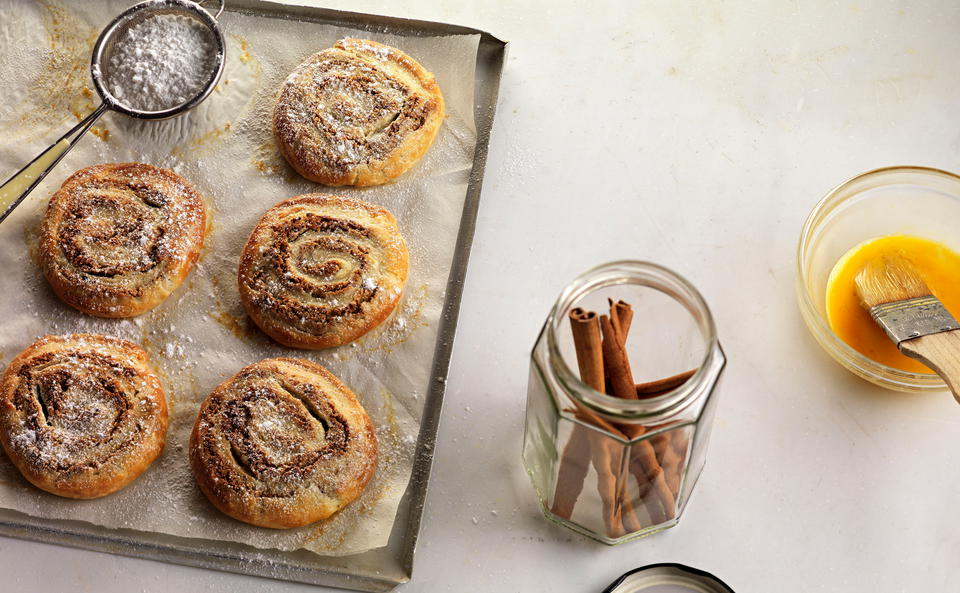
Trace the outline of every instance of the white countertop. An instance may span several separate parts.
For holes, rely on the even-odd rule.
[[[960,5],[955,2],[804,2],[592,2],[587,9],[550,0],[515,2],[325,0],[323,6],[457,23],[487,30],[511,42],[498,108],[414,577],[401,591],[597,592],[624,571],[651,562],[683,562],[715,573],[739,592],[800,592],[954,591],[960,581],[960,519],[953,504],[960,494],[960,411],[949,394],[903,395],[875,388],[843,370],[818,348],[802,324],[794,299],[794,256],[799,230],[808,211],[826,191],[852,175],[884,165],[917,164],[959,170]],[[670,266],[695,282],[711,305],[729,361],[705,471],[680,525],[667,533],[611,549],[545,522],[520,462],[529,350],[557,293],[572,278],[594,264],[621,258],[649,259]],[[94,592],[163,591],[313,591],[317,588],[0,538],[3,591]]]

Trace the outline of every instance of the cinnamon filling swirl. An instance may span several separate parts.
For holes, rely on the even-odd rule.
[[[252,233],[241,259],[239,283],[244,303],[254,320],[269,334],[285,344],[308,347],[325,347],[349,341],[376,325],[395,305],[406,277],[407,259],[406,247],[391,215],[383,209],[359,201],[318,194],[309,194],[282,202],[266,213]]]
[[[256,305],[268,308],[272,314],[283,318],[292,325],[308,333],[320,332],[330,323],[362,312],[363,304],[371,301],[378,290],[376,283],[368,278],[375,265],[371,260],[371,235],[368,229],[353,221],[308,213],[272,227],[273,241],[262,255],[263,261],[268,264],[257,268],[248,286]]]
[[[376,440],[370,420],[352,392],[321,366],[306,360],[277,358],[250,365],[214,390],[203,404],[191,437],[191,465],[200,487],[215,506],[232,517],[261,526],[281,528],[303,525],[329,516],[357,497],[372,475],[376,456]]]
[[[45,275],[57,294],[70,305],[91,314],[110,317],[123,317],[139,314],[161,302],[181,281],[198,257],[205,228],[205,213],[202,201],[194,189],[175,173],[138,163],[91,166],[74,174],[52,198],[42,225],[40,256]]]
[[[146,354],[135,344],[118,339],[85,334],[43,338],[18,356],[3,377],[2,405],[0,409],[0,438],[12,459],[25,476],[41,488],[61,495],[85,498],[106,494],[122,487],[134,478],[160,453],[167,424],[166,406],[158,380],[145,365]]]
[[[402,81],[351,55],[330,54],[315,62],[310,62],[309,73],[303,72],[302,84],[286,87],[281,100],[290,104],[279,117],[277,124],[281,130],[310,125],[314,131],[316,157],[337,174],[347,174],[354,166],[385,158],[400,145],[405,136],[420,129],[436,105]]]
[[[20,385],[13,395],[13,404],[21,416],[24,431],[12,440],[27,462],[39,469],[52,469],[63,472],[81,472],[88,467],[102,465],[105,460],[137,442],[136,424],[130,418],[139,390],[133,381],[136,373],[132,368],[118,365],[116,361],[96,353],[69,350],[61,353],[48,353],[35,359],[31,366],[19,369]]]
[[[140,196],[121,193],[112,195],[105,192],[83,201],[72,203],[60,229],[60,238],[63,252],[67,260],[80,274],[109,278],[133,274],[145,274],[156,268],[164,257],[169,257],[169,249],[164,240],[166,234],[162,222],[163,217],[156,206],[149,206]],[[139,286],[118,287],[122,290],[135,291]]]
[[[212,428],[229,443],[230,459],[218,459],[209,472],[229,488],[247,488],[256,495],[282,498],[292,496],[304,480],[308,480],[328,463],[345,454],[350,431],[343,418],[314,386],[302,385],[299,391],[260,375],[255,383],[238,387],[239,396],[228,401],[213,401],[204,414],[216,424]],[[209,442],[205,445],[209,454],[216,445]],[[238,480],[237,468],[247,476]]]
[[[401,174],[416,162],[433,142],[444,117],[444,100],[434,77],[414,60],[399,50],[369,40],[345,39],[309,58],[297,67],[283,84],[274,113],[274,131],[282,154],[297,171],[309,179],[330,185],[371,185],[382,184]]]

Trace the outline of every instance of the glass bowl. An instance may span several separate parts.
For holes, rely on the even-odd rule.
[[[933,168],[913,166],[879,168],[857,176],[834,188],[814,208],[804,224],[798,245],[796,286],[801,314],[810,331],[823,349],[845,368],[868,381],[889,389],[910,392],[946,390],[944,382],[936,374],[921,374],[899,370],[871,360],[850,347],[832,331],[826,319],[825,302],[827,282],[833,266],[847,251],[866,240],[890,234],[908,234],[940,242],[960,252],[960,176]]]

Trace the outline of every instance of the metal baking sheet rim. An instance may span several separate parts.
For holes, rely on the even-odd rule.
[[[364,591],[387,591],[411,579],[416,544],[418,540],[449,366],[459,313],[464,280],[474,234],[489,142],[508,43],[484,31],[456,25],[254,0],[230,0],[226,11],[272,18],[294,19],[368,29],[387,27],[395,34],[480,34],[475,79],[475,118],[477,142],[449,278],[431,373],[431,388],[426,398],[412,476],[399,508],[388,546],[356,555],[340,557],[320,556],[304,550],[290,552],[260,549],[237,543],[178,537],[158,533],[105,528],[84,522],[38,518],[8,509],[0,509],[0,535],[158,561],[289,581]]]

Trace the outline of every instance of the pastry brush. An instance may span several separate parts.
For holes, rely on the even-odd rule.
[[[855,279],[856,289],[862,304],[904,355],[918,360],[936,372],[946,383],[956,398],[960,403],[960,325],[947,310],[941,301],[934,297],[923,279],[908,260],[901,253],[891,253],[868,262]]]

